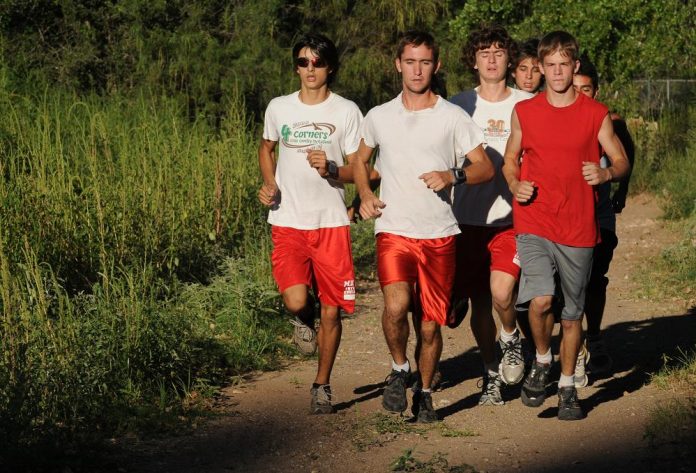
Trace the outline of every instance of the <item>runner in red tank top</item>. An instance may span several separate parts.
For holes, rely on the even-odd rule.
[[[517,302],[518,306],[529,304],[529,319],[536,348],[536,358],[522,388],[521,399],[526,406],[540,406],[544,401],[552,357],[550,349],[551,333],[546,320],[552,316],[551,307],[558,279],[565,303],[562,313],[563,341],[561,349],[561,376],[559,382],[558,418],[562,420],[576,420],[584,417],[574,384],[574,371],[581,340],[584,297],[592,262],[592,252],[598,236],[595,214],[595,186],[624,176],[630,167],[625,153],[615,133],[606,107],[576,92],[572,85],[573,73],[579,68],[577,40],[567,32],[557,31],[544,36],[539,45],[539,58],[547,86],[544,93],[517,105],[512,116],[512,129],[507,144],[503,171],[514,198],[513,217],[522,272]],[[612,163],[610,168],[600,168],[597,144],[602,145]],[[524,159],[520,170],[519,159],[523,152]]]

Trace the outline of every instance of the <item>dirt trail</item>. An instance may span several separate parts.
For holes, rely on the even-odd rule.
[[[497,407],[478,407],[480,359],[467,321],[456,330],[444,329],[445,346],[441,366],[445,379],[443,390],[434,394],[435,405],[444,421],[437,427],[424,427],[384,414],[380,406],[382,383],[389,370],[389,355],[381,332],[380,319],[382,300],[377,284],[359,284],[359,306],[354,316],[345,319],[343,338],[332,380],[339,413],[331,416],[308,416],[309,389],[315,373],[315,360],[298,360],[282,371],[259,374],[242,384],[225,389],[224,414],[188,435],[138,444],[122,472],[247,472],[286,471],[317,472],[385,472],[406,449],[413,449],[412,457],[433,463],[443,453],[453,471],[528,472],[547,471],[694,471],[694,459],[678,458],[668,447],[652,450],[642,436],[650,408],[670,395],[647,384],[651,373],[660,367],[662,353],[674,353],[677,346],[693,346],[696,336],[696,318],[674,303],[672,307],[638,297],[632,275],[641,264],[654,257],[675,237],[661,225],[657,204],[644,195],[631,199],[618,221],[619,244],[610,273],[607,307],[603,326],[614,360],[614,374],[602,379],[591,379],[592,385],[579,391],[588,418],[578,422],[563,422],[556,420],[556,396],[552,394],[540,408],[526,408],[519,399],[519,388],[505,390],[506,405]]]

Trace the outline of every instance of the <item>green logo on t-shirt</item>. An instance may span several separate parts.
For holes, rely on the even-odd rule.
[[[283,125],[281,129],[281,136],[282,134],[283,141],[287,142],[289,137],[291,133],[291,128],[287,125]]]
[[[289,148],[307,148],[313,146],[323,146],[331,144],[331,137],[336,130],[336,126],[330,123],[314,122],[301,122],[294,123],[292,127],[286,124],[282,125],[280,133],[282,136],[282,143]]]

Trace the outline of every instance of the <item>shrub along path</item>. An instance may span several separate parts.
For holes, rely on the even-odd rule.
[[[444,422],[428,428],[409,422],[409,416],[385,415],[380,404],[382,383],[389,370],[389,357],[380,327],[381,297],[377,283],[359,282],[359,306],[354,316],[345,319],[343,337],[333,377],[333,387],[339,411],[335,416],[308,416],[309,388],[314,376],[314,360],[294,360],[282,371],[259,374],[224,390],[225,400],[220,410],[224,414],[182,436],[148,441],[130,441],[121,445],[133,454],[120,461],[120,471],[217,472],[242,471],[388,472],[399,459],[405,471],[694,471],[695,462],[670,445],[652,445],[644,438],[645,426],[652,407],[674,395],[649,384],[651,374],[660,369],[663,353],[674,354],[678,346],[693,347],[696,336],[696,317],[687,314],[681,301],[655,302],[642,297],[634,275],[676,238],[659,221],[660,210],[652,198],[640,196],[631,199],[618,221],[619,244],[610,273],[609,299],[603,327],[614,361],[614,374],[600,378],[591,377],[591,385],[579,391],[588,418],[578,422],[563,422],[556,420],[556,397],[553,393],[540,408],[526,408],[519,399],[519,387],[505,390],[506,405],[498,407],[478,407],[480,361],[467,320],[457,330],[443,329],[445,344],[441,367],[445,378],[443,390],[434,394],[435,405]]]

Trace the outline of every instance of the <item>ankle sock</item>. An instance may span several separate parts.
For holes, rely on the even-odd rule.
[[[506,332],[504,328],[501,328],[500,333],[500,340],[504,342],[504,343],[508,343],[513,341],[516,340],[519,335],[518,330],[516,327],[511,333]]]
[[[572,375],[568,376],[561,373],[558,384],[558,388],[574,386],[574,375]]]
[[[404,364],[398,365],[393,359],[392,362],[392,369],[396,371],[404,371],[409,372],[410,370],[410,365],[408,359]]]
[[[551,351],[550,349],[544,354],[540,354],[537,350],[536,353],[536,360],[538,363],[549,364],[553,361],[553,356]]]

